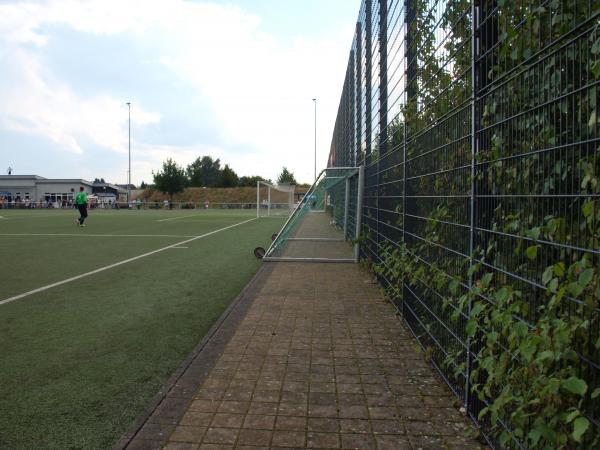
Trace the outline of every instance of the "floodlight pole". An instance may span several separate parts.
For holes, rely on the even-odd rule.
[[[127,188],[128,188],[127,202],[129,207],[131,196],[131,110],[130,105],[131,107],[131,102],[127,102],[128,108],[128,168],[128,184]]]
[[[316,174],[317,148],[317,133],[316,129],[317,125],[317,98],[313,98],[314,106],[314,181],[316,182],[317,177]]]

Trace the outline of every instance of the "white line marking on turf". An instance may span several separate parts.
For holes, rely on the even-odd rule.
[[[25,297],[80,279],[88,276],[93,275],[130,262],[179,246],[217,233],[249,222],[257,219],[255,218],[247,220],[216,230],[177,243],[155,250],[106,266],[54,283],[5,299],[0,301],[0,305],[6,304]]]
[[[93,234],[71,233],[62,233],[58,234],[44,233],[0,233],[0,236],[66,236],[70,237],[74,236],[91,237],[159,237],[182,238],[191,238],[196,237],[189,235],[165,235],[155,234],[139,235],[117,234]]]
[[[53,217],[57,217],[62,218],[70,216],[76,217],[75,215],[76,211],[68,213],[36,213],[14,214],[10,214],[4,218],[38,218],[45,217],[43,218]]]
[[[195,217],[200,215],[198,214],[194,214],[192,215],[180,216],[164,219],[157,220],[157,222],[167,221],[179,219],[184,218]]]

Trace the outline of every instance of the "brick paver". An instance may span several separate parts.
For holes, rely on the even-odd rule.
[[[307,212],[290,232],[289,238],[298,238],[339,239],[339,241],[326,241],[322,240],[314,241],[306,240],[298,241],[288,240],[284,243],[280,256],[284,257],[307,258],[353,259],[353,248],[348,241],[344,241],[344,233],[338,227],[331,223],[331,215],[317,212]]]
[[[177,418],[162,420],[163,424],[147,423],[148,432],[165,438],[146,439],[138,434],[128,448],[206,449],[370,449],[389,449],[484,448],[481,444],[464,436],[470,422],[452,407],[454,398],[416,349],[416,344],[389,303],[385,302],[371,276],[355,264],[270,263],[270,271],[255,291],[245,315],[240,318],[232,336],[202,374],[202,383],[198,390],[187,398],[187,405]]]

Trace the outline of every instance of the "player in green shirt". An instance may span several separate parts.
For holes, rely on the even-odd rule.
[[[76,206],[79,211],[80,215],[79,219],[76,219],[76,223],[81,227],[85,227],[84,222],[88,215],[87,212],[87,194],[84,190],[84,187],[80,187],[80,191],[76,194],[75,201]]]

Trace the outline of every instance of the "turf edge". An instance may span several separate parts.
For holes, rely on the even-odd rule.
[[[240,293],[231,303],[198,344],[169,378],[150,402],[147,407],[132,424],[121,438],[113,445],[112,450],[124,450],[136,437],[138,433],[167,397],[195,360],[203,360],[202,352],[221,329],[233,311],[239,307],[237,318],[232,317],[227,324],[231,332],[235,330],[254,300],[253,289],[260,279],[268,275],[272,270],[272,263],[264,263]],[[205,372],[196,378],[197,382],[193,388],[194,392],[201,386],[209,372]],[[219,350],[223,350],[233,333],[229,333],[228,337],[214,346]],[[211,366],[216,362],[216,358],[206,354],[205,358]],[[182,408],[181,417],[192,399],[190,397]]]

